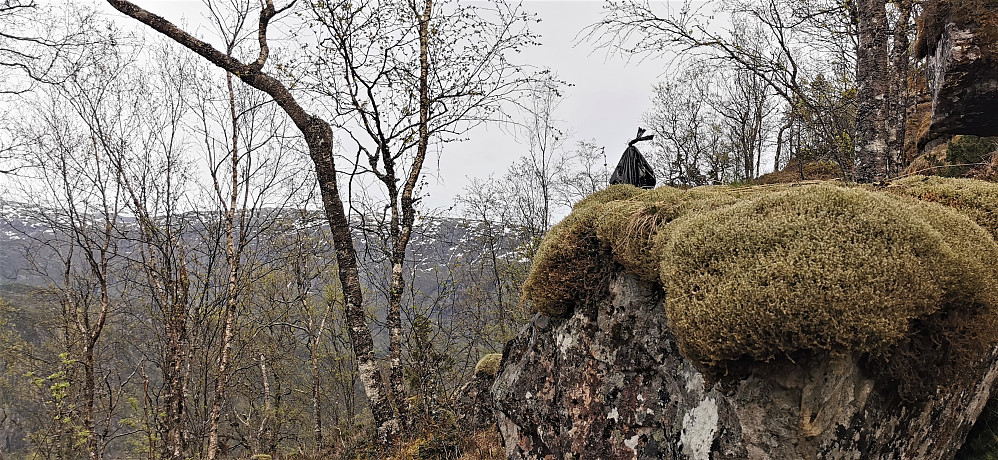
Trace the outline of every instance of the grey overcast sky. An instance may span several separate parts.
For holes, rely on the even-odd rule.
[[[652,84],[665,75],[666,63],[661,61],[628,59],[617,55],[608,56],[605,50],[594,50],[592,43],[576,43],[576,36],[584,28],[600,18],[603,2],[595,0],[525,0],[524,5],[527,10],[537,13],[542,21],[531,28],[539,34],[542,45],[525,51],[522,56],[522,63],[540,67],[548,67],[573,86],[568,88],[555,116],[571,137],[565,145],[570,148],[577,140],[593,140],[598,145],[606,148],[607,162],[612,169],[639,125],[642,113],[649,109]],[[495,126],[481,126],[468,133],[469,141],[447,144],[441,154],[438,170],[435,161],[427,171],[430,175],[426,204],[433,208],[449,207],[472,178],[501,177],[517,158],[525,154],[525,148],[510,134]],[[204,23],[204,6],[200,0],[147,0],[136,3],[171,20],[193,25]],[[134,23],[122,17],[124,27],[134,27]],[[119,15],[105,5],[109,15]]]
[[[666,67],[665,62],[650,60],[640,62],[636,59],[628,60],[618,55],[608,57],[605,50],[594,50],[592,43],[576,43],[575,38],[580,31],[600,18],[603,3],[599,1],[550,1],[527,1],[523,4],[529,10],[537,13],[542,21],[533,28],[540,36],[541,45],[524,53],[526,62],[532,65],[548,67],[573,86],[567,89],[555,117],[572,136],[566,144],[568,148],[577,140],[594,140],[597,145],[605,147],[609,169],[614,167],[626,145],[634,136],[642,115],[650,106],[652,84],[662,77]],[[439,173],[444,183],[430,187],[430,205],[444,205],[467,184],[469,177],[486,178],[490,173],[500,177],[514,161],[525,153],[525,147],[495,127],[486,129],[478,128],[469,141],[447,147],[442,155]]]

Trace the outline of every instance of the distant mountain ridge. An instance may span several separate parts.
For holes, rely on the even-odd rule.
[[[40,286],[48,285],[51,281],[40,272],[51,272],[56,269],[49,245],[61,234],[57,227],[70,224],[65,213],[57,209],[10,201],[0,201],[0,285],[13,283]],[[450,216],[424,217],[418,218],[408,250],[410,256],[408,270],[431,271],[453,262],[470,263],[475,262],[486,253],[489,227],[485,222]],[[311,229],[315,232],[324,232],[329,226],[321,212],[315,211],[265,209],[259,213],[258,220],[270,222],[283,221],[286,228],[274,230],[266,237],[271,238],[280,233],[286,234],[302,228]],[[384,243],[376,231],[363,231],[360,221],[355,220],[352,232],[361,264],[373,268],[382,258]],[[527,261],[522,255],[519,242],[523,240],[524,231],[508,226],[493,228],[492,236],[497,252],[497,258],[506,261]],[[191,211],[178,215],[177,219],[187,221],[192,231],[220,221],[221,216],[214,212]],[[129,232],[138,228],[135,217],[121,216],[121,232]],[[48,268],[38,268],[42,264],[49,264]]]

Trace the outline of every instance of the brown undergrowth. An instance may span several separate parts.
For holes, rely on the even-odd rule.
[[[469,433],[459,429],[444,430],[438,429],[429,429],[418,435],[400,444],[387,459],[392,460],[499,460],[507,458],[497,426],[493,425],[484,429]]]

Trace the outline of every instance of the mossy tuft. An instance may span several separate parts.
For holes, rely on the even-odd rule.
[[[476,365],[474,373],[475,377],[488,377],[493,378],[497,376],[502,358],[502,353],[491,353],[482,357]]]
[[[925,359],[963,364],[952,355],[970,356],[995,341],[998,283],[993,271],[998,264],[998,185],[978,181],[937,178],[908,178],[880,191],[828,183],[747,187],[704,187],[682,190],[665,187],[649,191],[619,188],[585,200],[545,239],[523,291],[537,310],[550,315],[566,314],[576,303],[604,295],[606,278],[616,264],[642,280],[664,288],[666,313],[683,353],[709,375],[724,375],[728,364],[746,359],[765,360],[801,352],[858,353],[866,356],[876,371],[897,379],[918,375],[918,363],[899,363],[894,357],[928,353],[915,338],[924,336],[946,351]],[[922,385],[910,384],[912,391],[923,391]]]
[[[936,202],[954,209],[970,218],[990,233],[998,241],[998,184],[972,179],[950,179],[934,176],[913,176],[895,182],[886,190],[899,194],[916,198],[923,201]]]

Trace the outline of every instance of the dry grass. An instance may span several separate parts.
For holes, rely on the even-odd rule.
[[[506,458],[506,453],[497,427],[493,425],[485,429],[471,433],[467,433],[455,430],[427,431],[397,446],[389,456],[385,457],[389,460],[424,460],[428,459],[439,460],[501,460]]]
[[[500,436],[497,427],[491,426],[468,437],[462,447],[462,455],[459,460],[506,460],[506,453]]]
[[[818,161],[805,163],[802,167],[798,162],[794,161],[789,164],[779,171],[768,173],[751,181],[756,184],[773,184],[796,183],[804,181],[819,180],[832,180],[844,177],[842,171],[835,163],[828,161]]]

